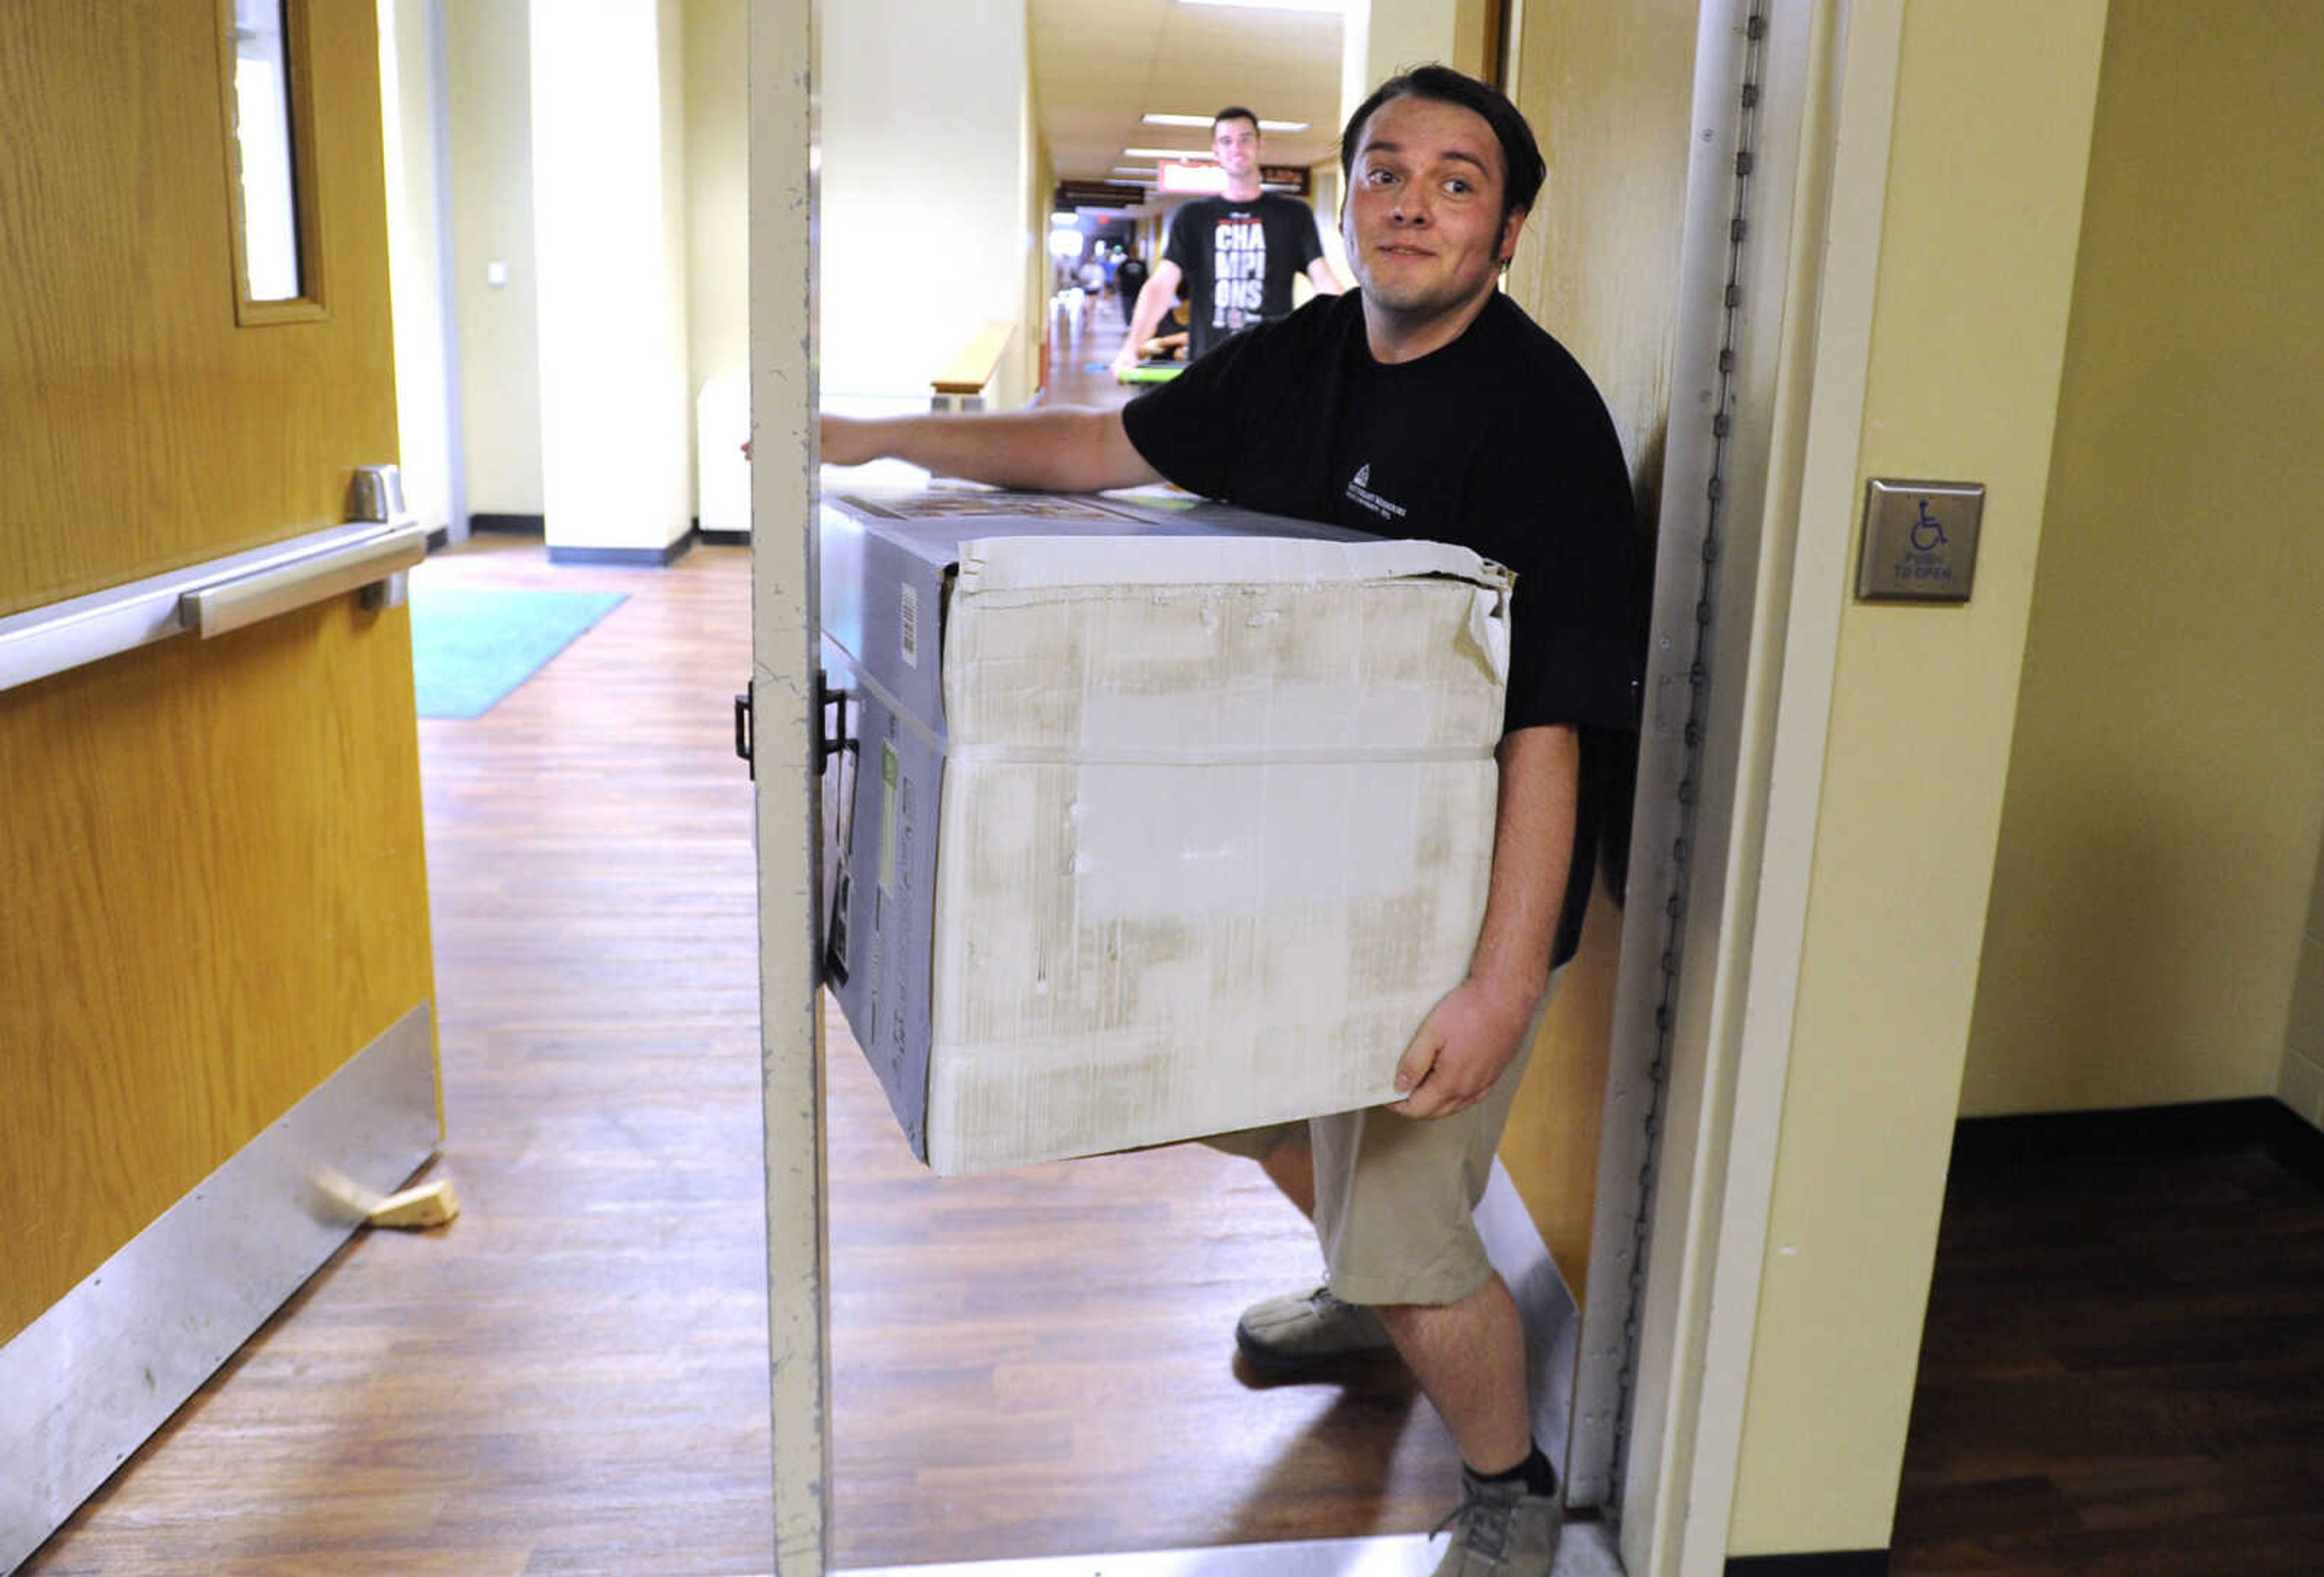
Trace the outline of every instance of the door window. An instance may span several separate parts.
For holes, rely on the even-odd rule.
[[[300,65],[304,31],[302,0],[224,0],[229,26],[226,96],[231,120],[229,153],[234,208],[238,317],[246,324],[310,318],[322,314],[314,217],[313,167],[307,76]]]

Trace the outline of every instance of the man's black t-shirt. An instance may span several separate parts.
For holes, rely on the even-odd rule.
[[[1247,202],[1222,197],[1195,199],[1182,206],[1172,217],[1163,256],[1184,273],[1189,306],[1190,360],[1199,358],[1242,327],[1286,317],[1293,307],[1293,279],[1323,254],[1312,209],[1294,198],[1265,193]]]
[[[1617,434],[1596,388],[1568,352],[1499,292],[1458,340],[1411,363],[1381,364],[1370,355],[1359,291],[1316,300],[1285,320],[1257,327],[1124,408],[1127,436],[1149,466],[1188,490],[1256,510],[1401,538],[1422,538],[1463,545],[1516,572],[1506,728],[1571,724],[1582,731],[1585,753],[1566,903],[1554,962],[1572,956],[1593,875],[1598,831],[1605,813],[1600,733],[1634,730],[1638,714],[1640,648],[1635,616],[1636,549],[1629,478]]]

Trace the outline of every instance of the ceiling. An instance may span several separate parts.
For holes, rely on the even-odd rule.
[[[1207,115],[1231,103],[1248,106],[1267,120],[1309,122],[1306,131],[1267,133],[1263,160],[1269,164],[1314,164],[1333,157],[1339,128],[1342,20],[1338,15],[1154,0],[1029,0],[1029,23],[1040,130],[1059,180],[1132,180],[1115,167],[1154,163],[1121,156],[1127,146],[1208,151],[1209,128],[1143,125],[1140,117],[1148,111]]]

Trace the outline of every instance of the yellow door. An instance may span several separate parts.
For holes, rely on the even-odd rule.
[[[0,1342],[10,1348],[119,1251],[392,1028],[421,1028],[429,1134],[434,1139],[432,994],[408,616],[350,591],[208,640],[189,632],[0,690]],[[377,49],[373,0],[8,0],[0,8],[0,630],[23,631],[60,604],[346,522],[353,467],[395,458]],[[177,1296],[236,1249],[206,1248],[165,1290]],[[309,1190],[333,1152],[327,1136],[305,1135]],[[0,1431],[0,1454],[58,1446]],[[22,1402],[0,1361],[0,1416]],[[291,157],[259,169],[269,136]]]

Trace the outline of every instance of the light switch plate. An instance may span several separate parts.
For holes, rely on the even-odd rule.
[[[1971,595],[1985,488],[1978,483],[1872,479],[1868,485],[1856,594],[1859,600],[1966,603]]]

